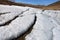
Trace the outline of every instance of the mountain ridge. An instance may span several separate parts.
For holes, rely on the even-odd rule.
[[[6,0],[4,1],[5,0],[0,0],[0,4],[9,5],[13,5],[22,6],[26,6],[35,8],[46,9],[58,10],[60,10],[60,1],[55,2],[47,6],[41,5],[37,5],[29,4],[21,3],[17,3],[14,1],[15,2]]]

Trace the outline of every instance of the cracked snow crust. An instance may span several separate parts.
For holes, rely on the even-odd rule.
[[[31,7],[14,6],[14,5],[10,6],[9,5],[0,5],[0,40],[11,40],[11,39],[16,38],[20,35],[22,34],[25,32],[31,27],[31,25],[33,25],[34,24],[33,29],[32,29],[31,33],[28,34],[25,38],[25,40],[60,40],[60,10],[43,10],[43,9],[36,9],[36,8],[31,8]],[[35,23],[35,24],[34,24]]]

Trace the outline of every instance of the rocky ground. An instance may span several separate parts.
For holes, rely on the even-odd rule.
[[[7,5],[0,5],[0,40],[60,40],[60,10],[46,10],[40,9],[29,7],[16,6],[12,5],[11,6]]]

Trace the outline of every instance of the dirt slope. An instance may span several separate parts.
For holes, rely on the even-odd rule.
[[[55,9],[60,10],[60,1],[56,1],[58,2],[55,2],[47,6],[45,9],[52,9],[57,10]]]

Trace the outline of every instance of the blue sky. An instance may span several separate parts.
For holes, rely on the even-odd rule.
[[[59,0],[15,0],[15,2],[20,2],[30,4],[42,5],[47,5],[57,1]]]

